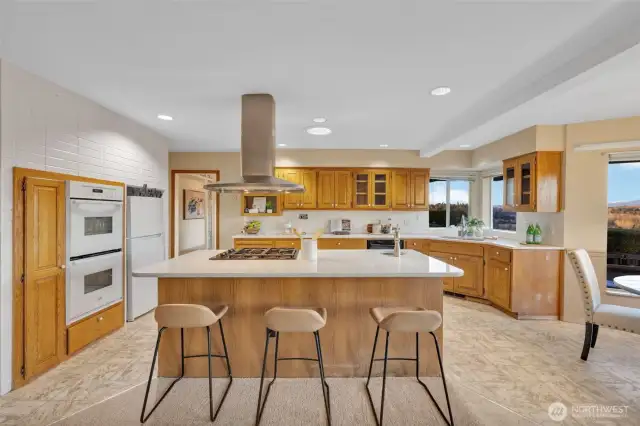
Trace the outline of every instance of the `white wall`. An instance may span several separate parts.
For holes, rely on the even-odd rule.
[[[0,395],[8,392],[11,386],[12,324],[12,192],[13,166],[22,167],[123,182],[138,185],[147,184],[152,187],[168,190],[168,139],[87,99],[34,75],[28,73],[5,61],[0,61],[0,152],[1,162],[0,185],[0,330]],[[168,211],[168,196],[164,196],[165,211]],[[168,234],[168,221],[165,217],[165,234]]]
[[[205,192],[203,188],[204,184],[204,180],[188,175],[181,174],[176,176],[177,180],[176,185],[176,201],[179,209],[177,218],[178,218],[178,253],[182,254],[187,251],[204,248],[206,241],[205,219],[196,219],[184,220],[184,190],[193,190]]]

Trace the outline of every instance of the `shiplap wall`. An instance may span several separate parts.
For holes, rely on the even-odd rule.
[[[0,61],[0,156],[1,160],[0,193],[0,395],[8,392],[11,384],[12,310],[12,191],[13,167],[22,167],[123,182],[138,185],[147,184],[152,187],[168,189],[168,148],[169,140],[155,132],[107,109],[94,102],[29,73],[5,61]],[[168,190],[164,197],[165,205],[164,211],[168,212]],[[168,220],[165,216],[165,235],[168,235]]]

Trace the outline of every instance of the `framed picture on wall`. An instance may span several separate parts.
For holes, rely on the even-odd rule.
[[[197,219],[204,219],[205,216],[204,205],[205,192],[185,189],[183,201],[184,205],[183,211],[184,211],[184,220]]]

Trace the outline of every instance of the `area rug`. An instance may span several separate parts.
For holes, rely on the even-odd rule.
[[[261,425],[327,425],[319,379],[278,379],[272,388]],[[384,425],[446,425],[425,391],[413,378],[388,378],[384,418]],[[208,414],[208,391],[206,379],[184,379],[177,383],[146,424],[151,425],[211,425]],[[82,425],[108,426],[117,425],[138,425],[146,383],[132,389],[56,423],[61,426]],[[371,412],[364,386],[365,379],[329,379],[333,425],[374,425],[375,421]],[[259,379],[235,379],[219,416],[215,425],[252,425],[255,421]],[[459,426],[481,425],[486,424],[474,416],[454,388],[449,386],[455,424]],[[424,378],[427,384],[445,412],[446,406],[441,381],[434,378]],[[154,380],[150,397],[149,409],[154,401],[170,383],[169,379]],[[218,401],[227,382],[222,379],[214,379],[214,405]],[[371,388],[374,401],[379,404],[381,379],[372,379]]]

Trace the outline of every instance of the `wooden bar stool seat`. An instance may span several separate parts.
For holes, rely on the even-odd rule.
[[[382,425],[384,413],[384,404],[386,387],[387,365],[388,360],[407,361],[412,361],[416,363],[416,379],[426,391],[445,421],[450,426],[454,426],[454,424],[439,346],[438,340],[434,332],[442,325],[442,317],[439,312],[427,310],[419,307],[377,307],[370,309],[370,313],[377,325],[367,381],[365,386],[372,411],[378,426]],[[447,405],[449,417],[448,419],[434,398],[426,384],[420,378],[419,333],[426,333],[432,334],[437,353]],[[389,337],[391,332],[415,333],[416,341],[416,358],[388,358]],[[375,361],[384,361],[380,414],[378,418],[369,388],[373,363]],[[384,358],[376,360],[375,353],[379,332],[381,328],[386,331],[386,338]]]
[[[329,392],[329,387],[326,381],[319,332],[326,324],[327,312],[325,308],[306,308],[274,307],[265,313],[266,331],[266,337],[264,353],[256,418],[256,426],[260,423],[271,387],[277,378],[277,371],[278,361],[301,360],[318,362],[327,419],[327,423],[331,426],[331,414]],[[279,336],[281,332],[306,332],[313,333],[316,347],[317,358],[278,357]],[[268,385],[267,390],[262,401],[262,392],[265,374],[269,343],[271,337],[275,337],[274,370],[274,377]]]
[[[157,340],[140,419],[140,423],[145,423],[158,406],[177,382],[184,377],[185,367],[185,359],[204,357],[208,357],[208,374],[210,415],[211,422],[216,419],[231,386],[233,380],[228,352],[226,344],[222,322],[222,318],[228,310],[228,305],[223,305],[211,309],[203,305],[187,304],[166,304],[158,306],[155,310],[154,316],[159,328]],[[164,330],[180,328],[181,348],[181,375],[175,380],[171,384],[145,417],[145,411],[161,338]],[[225,358],[227,367],[227,376],[230,380],[214,414],[212,395],[212,377],[211,358]],[[200,355],[185,355],[184,346],[184,328],[207,328],[208,353]],[[224,351],[224,355],[211,353],[211,326],[218,323]]]

